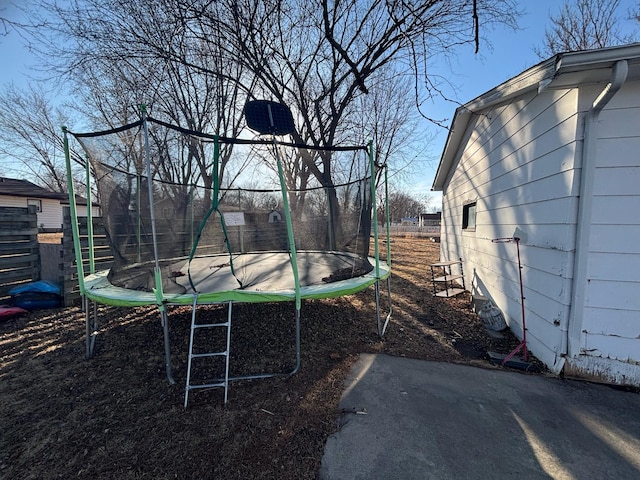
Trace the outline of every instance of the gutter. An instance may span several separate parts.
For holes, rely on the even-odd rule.
[[[612,65],[628,59],[637,59],[640,54],[640,42],[622,46],[583,51],[561,53],[558,65],[558,70],[564,73],[580,70],[612,67]]]
[[[597,132],[597,125],[600,113],[621,88],[627,79],[629,69],[627,60],[617,60],[613,66],[610,82],[595,100],[586,115],[584,122],[583,147],[580,162],[581,168],[579,198],[576,219],[576,239],[574,257],[573,276],[571,284],[571,300],[569,314],[563,318],[560,327],[562,333],[560,370],[564,365],[565,359],[569,354],[576,355],[579,351],[579,335],[581,328],[586,286],[587,264],[593,202],[592,194],[595,172]],[[576,345],[572,345],[570,341],[570,326],[574,330],[578,330]]]

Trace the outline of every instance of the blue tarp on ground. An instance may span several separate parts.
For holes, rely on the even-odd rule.
[[[62,295],[61,287],[49,281],[42,280],[40,281],[33,282],[15,287],[9,291],[9,295],[17,295],[25,293],[50,293],[58,295]]]
[[[29,310],[48,308],[55,308],[61,306],[62,302],[62,292],[61,287],[51,282],[42,280],[12,288],[9,292],[11,296],[11,302],[14,306]]]

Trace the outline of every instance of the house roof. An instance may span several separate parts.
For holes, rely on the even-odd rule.
[[[640,42],[627,45],[586,51],[561,53],[530,68],[456,109],[437,171],[432,186],[432,190],[441,192],[448,177],[464,134],[473,115],[480,111],[509,101],[514,98],[533,91],[541,92],[550,89],[568,89],[587,84],[604,84],[610,82],[614,65],[621,60],[626,60],[628,67],[628,79],[640,79]]]
[[[14,179],[6,177],[0,177],[0,195],[35,198],[40,199],[55,199],[67,204],[69,201],[69,197],[67,193],[52,192],[33,183],[26,180],[18,179]],[[83,205],[87,204],[86,199],[77,195],[76,196],[76,202]]]
[[[68,197],[67,194],[49,191],[33,183],[26,180],[15,179],[4,177],[0,177],[0,194],[13,196],[42,198],[59,199],[61,200]]]

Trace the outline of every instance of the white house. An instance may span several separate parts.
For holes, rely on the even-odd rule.
[[[63,208],[69,206],[69,196],[65,193],[51,192],[28,181],[3,177],[0,177],[0,206],[13,207],[26,207],[30,205],[36,205],[38,226],[43,231],[49,232],[62,231],[63,219]],[[79,216],[87,216],[87,200],[76,195],[76,202]],[[92,215],[99,216],[100,211],[97,205],[92,205]]]
[[[520,237],[527,343],[530,351],[554,372],[620,384],[640,386],[640,43],[625,46],[560,54],[529,69],[457,109],[432,188],[443,193],[441,261],[463,259],[466,284],[474,294],[488,297],[502,310],[511,329],[522,339],[521,296],[515,243],[492,243],[492,239]]]

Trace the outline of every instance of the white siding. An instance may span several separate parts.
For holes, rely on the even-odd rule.
[[[585,115],[606,84],[592,84],[573,89],[530,93],[483,111],[474,112],[457,147],[453,164],[443,188],[443,206],[441,256],[443,260],[463,258],[466,281],[472,291],[490,298],[502,309],[512,330],[522,337],[521,299],[515,245],[511,243],[492,243],[493,238],[519,236],[522,240],[520,248],[529,346],[533,353],[555,371],[563,367],[569,375],[577,373],[618,383],[640,385],[640,209],[640,82],[636,77],[624,84],[589,128],[588,147],[584,152],[592,168],[582,173]],[[476,202],[475,229],[462,230],[463,205]],[[580,182],[586,177],[587,195],[580,198]],[[579,207],[582,221],[577,224]],[[561,358],[567,348],[569,356]]]
[[[77,216],[80,217],[86,217],[87,215],[87,205],[76,205]],[[92,217],[97,217],[101,216],[100,213],[100,209],[98,206],[92,205]],[[67,205],[66,208],[70,208]],[[64,208],[66,206],[63,206],[63,210]]]
[[[589,241],[587,269],[587,278],[581,280],[585,286],[585,302],[580,329],[583,334],[581,348],[584,355],[634,364],[640,364],[640,213],[640,123],[640,82],[628,82],[616,95],[601,114],[597,127],[596,166],[594,176],[593,203]]]
[[[41,203],[42,211],[37,213],[37,217],[38,227],[49,229],[61,230],[63,222],[63,206],[59,200],[55,199],[40,199]],[[15,196],[4,195],[0,194],[0,206],[26,208],[28,205],[28,198]],[[87,217],[87,205],[77,205],[77,213],[79,217]],[[101,216],[100,206],[92,205],[92,213],[93,217],[97,217]],[[32,198],[37,199],[37,197]]]
[[[0,195],[0,206],[26,208],[27,206],[27,198],[4,195]]]
[[[28,199],[39,199],[41,202],[41,211],[37,213],[37,223],[39,228],[62,230],[62,208],[59,200],[34,197],[23,197],[4,195],[0,195],[0,206],[16,207],[20,207],[24,208],[28,206]]]
[[[519,236],[524,290],[528,343],[532,353],[552,368],[559,363],[562,339],[560,327],[569,314],[579,174],[574,161],[581,148],[582,127],[577,112],[578,95],[576,91],[554,91],[541,94],[530,94],[510,104],[479,113],[469,125],[469,131],[458,152],[457,163],[443,190],[443,220],[441,254],[443,259],[463,258],[466,281],[473,291],[491,298],[504,313],[511,328],[517,335],[522,336],[522,319],[516,245],[512,243],[492,243],[494,238]],[[462,231],[462,205],[469,201],[477,201],[476,230]]]

